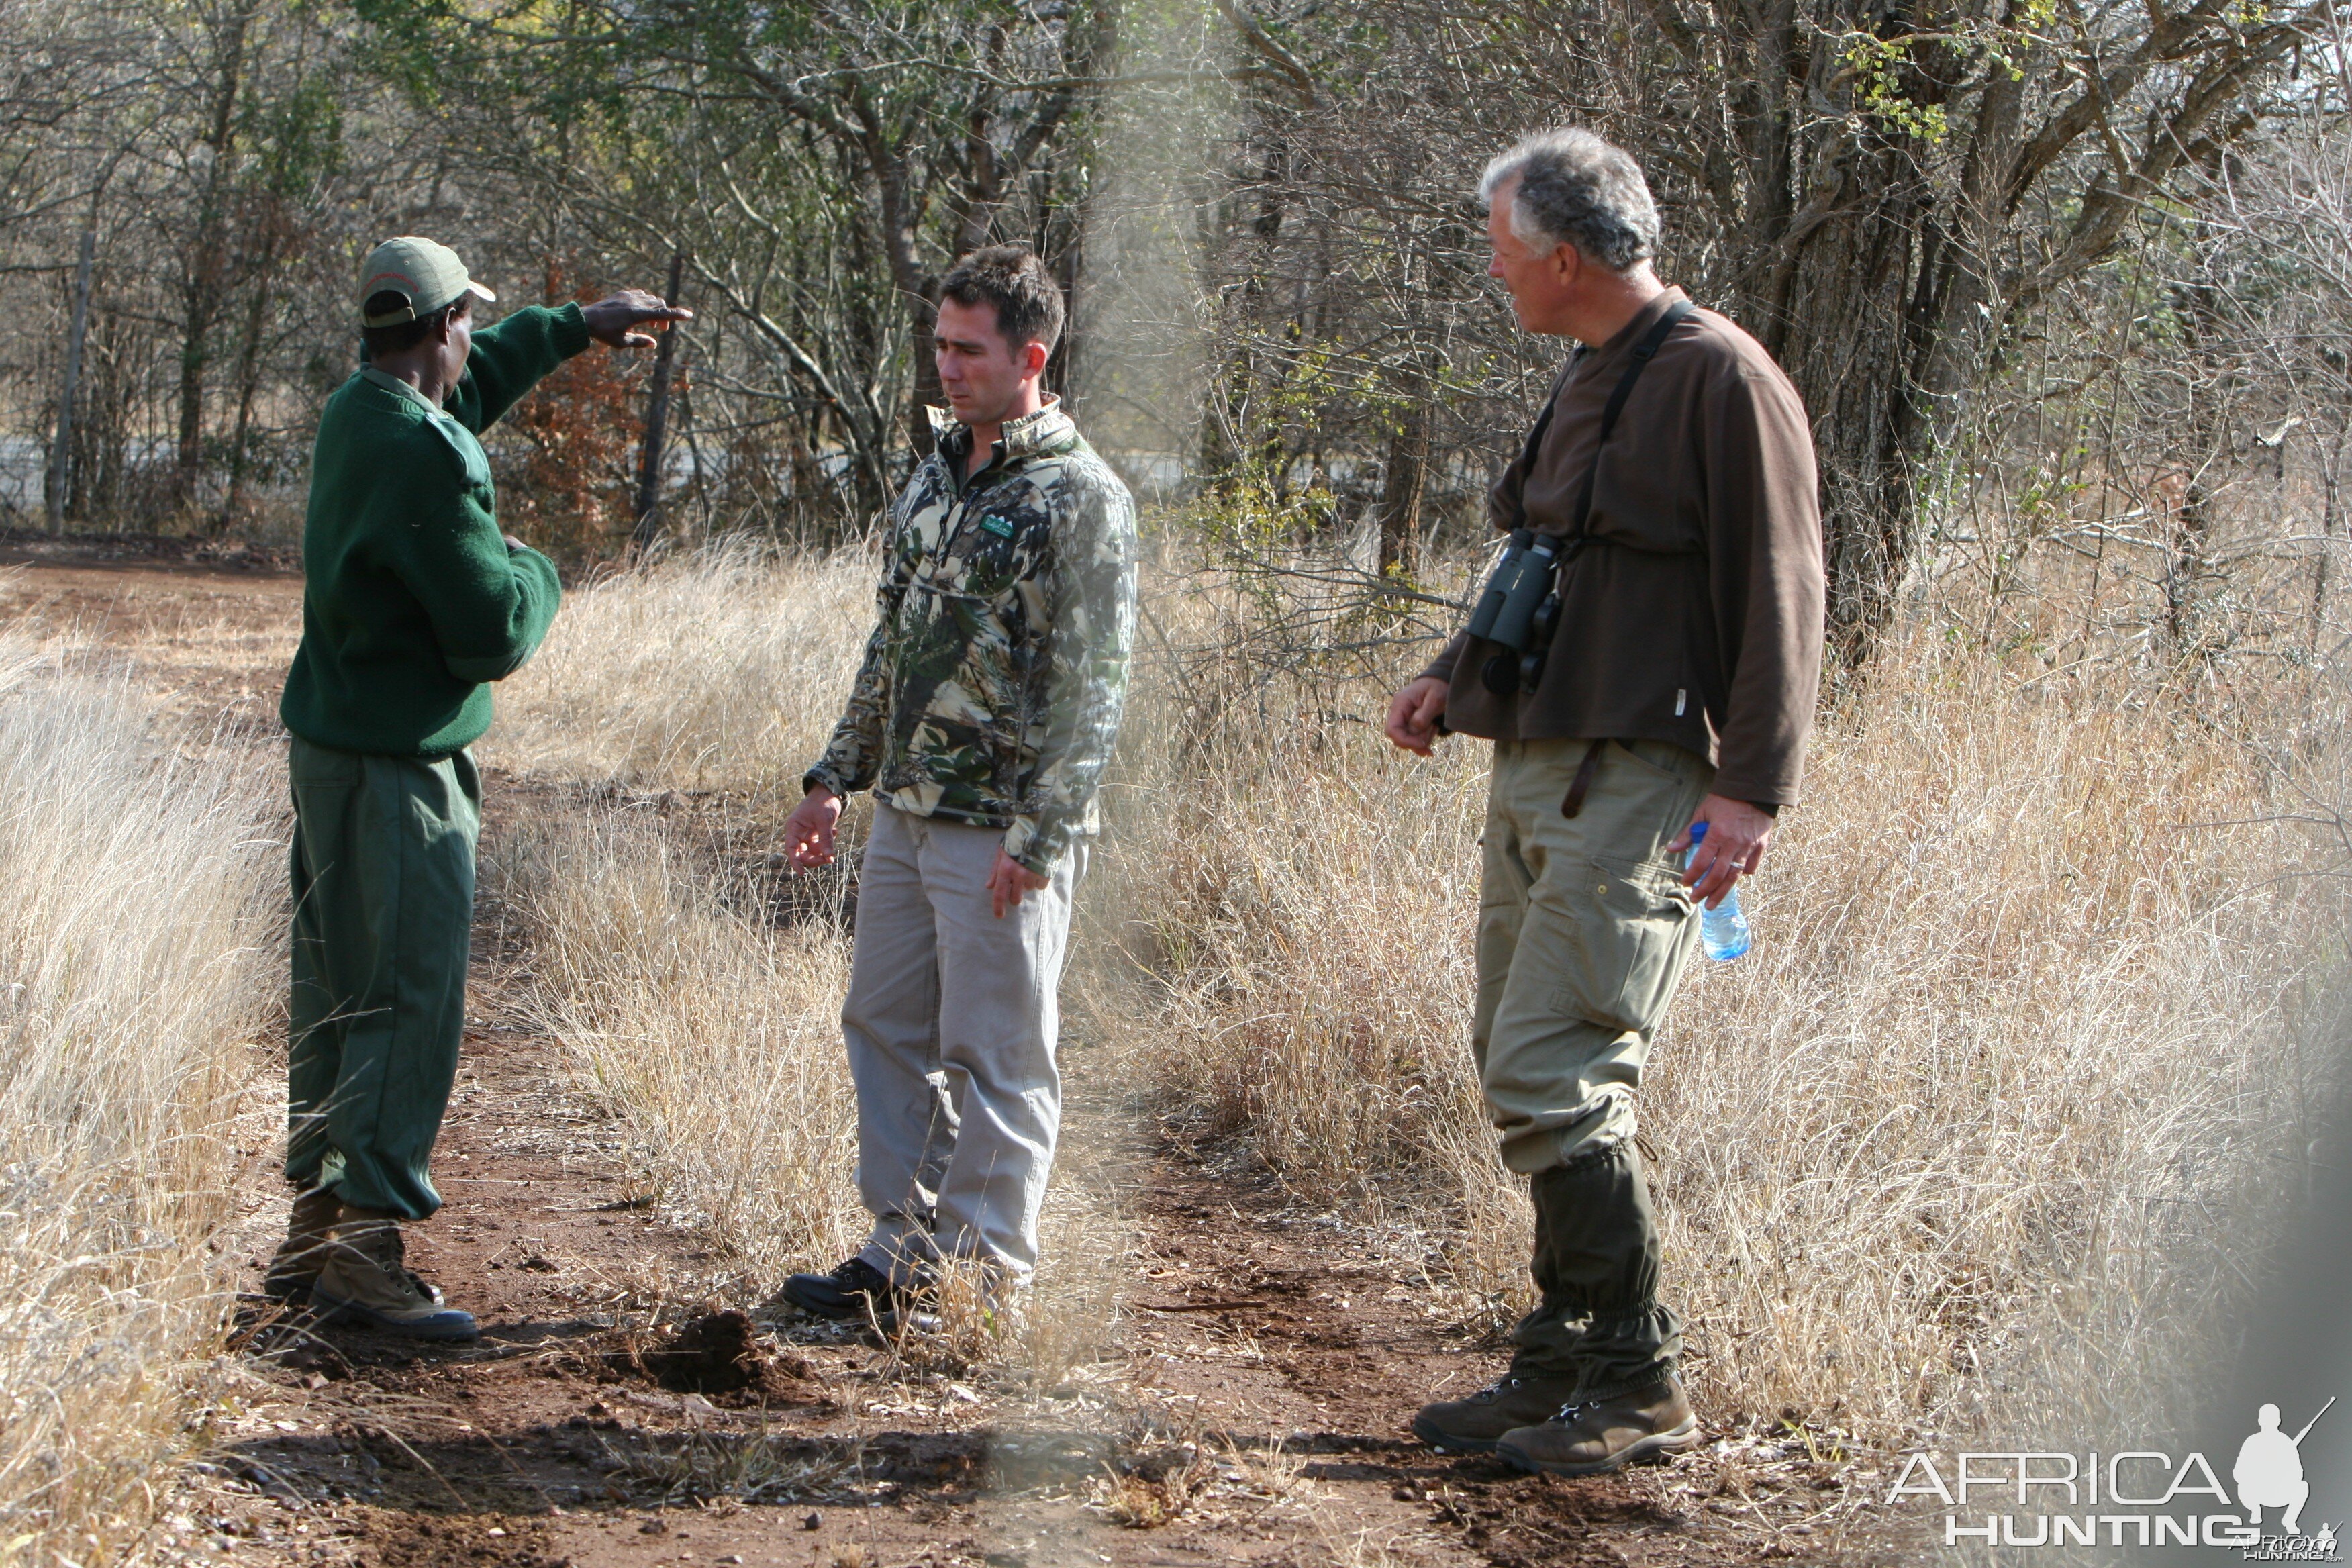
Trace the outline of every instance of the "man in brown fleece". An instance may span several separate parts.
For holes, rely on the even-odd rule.
[[[1752,337],[1659,282],[1652,268],[1659,221],[1638,164],[1589,132],[1564,129],[1532,136],[1490,163],[1484,179],[1493,262],[1523,328],[1580,343],[1523,450],[1492,488],[1491,520],[1550,557],[1549,615],[1513,647],[1464,633],[1391,703],[1387,735],[1423,756],[1448,729],[1496,742],[1483,858],[1473,1048],[1507,1166],[1531,1178],[1537,1306],[1515,1329],[1511,1367],[1486,1390],[1423,1407],[1412,1426],[1424,1441],[1450,1449],[1491,1450],[1524,1468],[1582,1475],[1697,1441],[1697,1425],[1675,1374],[1681,1321],[1659,1298],[1661,1247],[1635,1141],[1635,1095],[1650,1046],[1696,942],[1698,903],[1714,903],[1763,860],[1780,808],[1796,800],[1822,658],[1823,579],[1815,465],[1805,411],[1790,382]],[[1706,828],[1685,869],[1695,825]]]

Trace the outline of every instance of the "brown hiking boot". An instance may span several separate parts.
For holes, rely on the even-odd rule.
[[[332,1230],[327,1255],[312,1289],[312,1301],[332,1317],[353,1317],[392,1332],[432,1341],[469,1341],[478,1337],[478,1327],[471,1314],[443,1305],[439,1294],[404,1267],[404,1247],[396,1216],[386,1212],[344,1206]]]
[[[1494,1446],[1496,1456],[1524,1470],[1577,1477],[1613,1469],[1639,1457],[1689,1447],[1699,1441],[1698,1426],[1678,1380],[1670,1374],[1655,1383],[1613,1397],[1565,1405],[1547,1420],[1511,1432]]]
[[[1431,1446],[1457,1452],[1490,1452],[1506,1434],[1541,1422],[1559,1410],[1576,1389],[1574,1376],[1528,1377],[1507,1374],[1463,1399],[1433,1403],[1423,1407],[1411,1423],[1413,1434]]]
[[[261,1282],[264,1294],[283,1302],[309,1294],[325,1259],[330,1230],[339,1218],[341,1202],[331,1188],[318,1188],[300,1193],[293,1201],[287,1237],[271,1258]]]

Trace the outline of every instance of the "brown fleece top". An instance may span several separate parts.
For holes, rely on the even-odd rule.
[[[1448,680],[1447,728],[1492,739],[1650,738],[1683,746],[1717,764],[1716,794],[1773,807],[1796,801],[1817,692],[1823,637],[1822,539],[1814,456],[1806,413],[1793,386],[1759,344],[1725,317],[1700,309],[1675,327],[1640,377],[1599,460],[1586,544],[1562,573],[1563,612],[1542,677],[1533,690],[1499,698],[1484,688],[1480,672],[1497,648],[1460,633],[1425,672]],[[1570,532],[1578,488],[1593,458],[1603,409],[1639,340],[1683,292],[1671,288],[1571,369],[1538,450],[1521,453],[1493,485],[1488,515],[1498,531],[1512,528],[1515,499],[1524,498],[1528,527],[1555,536]]]

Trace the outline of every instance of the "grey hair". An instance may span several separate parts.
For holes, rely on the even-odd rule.
[[[1549,130],[1527,137],[1487,164],[1481,181],[1480,195],[1490,203],[1497,190],[1516,178],[1518,183],[1509,215],[1512,232],[1521,240],[1547,249],[1564,242],[1611,271],[1625,273],[1654,255],[1661,225],[1642,170],[1632,156],[1586,129],[1570,127]]]

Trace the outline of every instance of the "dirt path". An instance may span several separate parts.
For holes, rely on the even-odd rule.
[[[1572,1482],[1519,1477],[1490,1460],[1433,1455],[1401,1431],[1423,1389],[1467,1386],[1494,1363],[1425,1315],[1408,1268],[1357,1254],[1332,1226],[1165,1157],[1153,1169],[1115,1356],[1077,1386],[1028,1400],[898,1365],[880,1341],[721,1295],[730,1267],[639,1206],[610,1129],[551,1072],[555,1047],[501,1021],[512,998],[485,975],[465,1074],[438,1158],[450,1206],[414,1235],[416,1265],[483,1318],[484,1341],[456,1351],[416,1348],[367,1331],[257,1325],[232,1372],[230,1415],[155,1540],[157,1559],[611,1568],[679,1563],[815,1565],[824,1568],[1234,1563],[1677,1563],[1834,1559],[1849,1555],[1814,1520],[1839,1505],[1835,1474],[1766,1446],[1729,1444],[1622,1477]],[[647,1322],[690,1321],[727,1305],[751,1309],[751,1387],[727,1392],[728,1355],[708,1356],[667,1377],[646,1372]],[[259,1157],[243,1249],[255,1270],[285,1213]]]
[[[1729,1432],[1675,1461],[1580,1482],[1519,1477],[1491,1459],[1437,1456],[1408,1438],[1403,1423],[1430,1391],[1471,1388],[1499,1363],[1433,1309],[1412,1260],[1171,1147],[1146,1147],[1111,1199],[1139,1240],[1116,1260],[1105,1356],[1042,1393],[908,1364],[881,1341],[747,1299],[732,1263],[655,1212],[625,1164],[618,1130],[582,1094],[560,1047],[530,1027],[519,971],[486,909],[460,1084],[435,1165],[449,1207],[413,1233],[413,1262],[485,1323],[479,1344],[442,1349],[248,1310],[217,1373],[223,1396],[197,1462],[175,1485],[139,1562],[605,1568],[688,1563],[870,1568],[1371,1564],[1883,1563],[1899,1554],[1845,1531],[1855,1517],[1839,1471],[1791,1445]],[[263,1083],[241,1133],[249,1196],[234,1245],[249,1284],[284,1221],[285,1194],[271,1168],[283,1099]],[[207,586],[201,573],[111,571],[140,596],[109,610],[110,639],[140,644],[139,620],[165,632]],[[292,597],[281,587],[200,608],[216,646],[275,648]],[[1071,1058],[1073,1122],[1109,1114],[1082,1047]],[[214,693],[257,689],[267,672],[228,660]],[[500,803],[492,787],[487,851],[496,852]]]

